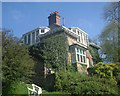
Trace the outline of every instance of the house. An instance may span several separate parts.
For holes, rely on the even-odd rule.
[[[93,60],[91,55],[88,49],[90,43],[89,42],[88,38],[88,34],[79,28],[78,27],[74,27],[66,28],[66,27],[62,25],[61,27],[60,22],[61,17],[57,11],[56,11],[52,13],[51,13],[49,17],[48,16],[49,22],[49,26],[45,27],[40,27],[33,30],[24,34],[22,38],[23,38],[23,44],[27,45],[31,45],[42,42],[44,39],[48,38],[57,34],[59,34],[59,32],[65,32],[65,33],[67,37],[69,48],[68,54],[68,58],[71,64],[75,65],[77,68],[78,72],[87,72],[87,68],[91,66],[93,66]],[[93,46],[98,48],[98,45],[94,44],[96,45]],[[85,69],[84,71],[82,70]]]

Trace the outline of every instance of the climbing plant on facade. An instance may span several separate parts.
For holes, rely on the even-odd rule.
[[[44,45],[43,49],[44,48],[43,52],[44,58],[44,63],[46,67],[51,68],[55,71],[64,70],[66,70],[68,61],[67,60],[68,54],[67,56],[68,47],[67,38],[65,33],[63,32],[61,32],[61,33],[51,37],[43,40]]]

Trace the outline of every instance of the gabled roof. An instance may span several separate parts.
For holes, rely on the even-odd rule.
[[[51,30],[46,33],[39,36],[40,38],[44,38],[45,37],[56,33],[57,32],[61,31],[62,33],[64,31],[65,32],[70,35],[76,38],[80,37],[75,33],[69,29],[64,26],[61,26],[57,28]],[[62,30],[63,30],[63,31],[62,31]]]

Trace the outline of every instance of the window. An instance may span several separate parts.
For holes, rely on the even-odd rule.
[[[83,62],[82,55],[80,55],[81,61],[82,62]]]
[[[83,58],[85,64],[86,62],[85,56],[84,55]]]
[[[85,51],[83,49],[83,54],[85,54]]]
[[[83,44],[83,36],[81,32],[81,41]]]
[[[80,41],[80,35],[79,37],[79,43]]]
[[[76,29],[72,29],[73,30],[76,34]]]
[[[27,36],[25,34],[24,39],[24,44],[27,44]]]
[[[79,56],[79,54],[77,54],[77,60],[80,61]]]
[[[33,32],[32,35],[32,44],[36,43],[35,42],[35,32]]]
[[[82,50],[80,48],[80,54],[82,54]]]
[[[79,52],[79,49],[77,47],[77,52]]]
[[[72,54],[72,58],[70,59],[72,59],[72,63],[76,61],[76,59],[75,54]]]
[[[44,33],[44,29],[42,27],[41,32],[42,33]]]
[[[30,40],[31,34],[29,34],[28,37],[28,45],[30,45]]]
[[[79,30],[78,32],[78,36],[80,34]]]
[[[37,30],[36,33],[36,38],[39,34],[39,30]]]
[[[86,36],[84,34],[84,42],[86,45]]]
[[[74,49],[72,47],[71,52],[74,53]]]

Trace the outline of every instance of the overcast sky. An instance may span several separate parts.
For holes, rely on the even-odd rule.
[[[65,25],[67,28],[72,27],[78,27],[87,33],[88,33],[89,37],[92,38],[97,38],[97,37],[101,32],[103,29],[105,25],[105,20],[104,22],[103,15],[104,7],[108,5],[109,5],[110,2],[84,2],[86,3],[80,2],[55,2],[57,3],[51,2],[15,2],[17,3],[11,2],[3,2],[2,5],[2,27],[8,29],[12,29],[14,35],[20,38],[22,35],[23,34],[32,30],[36,28],[44,26],[48,26],[48,17],[50,13],[50,9],[52,12],[57,11],[58,11],[61,16],[61,25],[63,24],[62,20],[63,16],[65,20]]]

